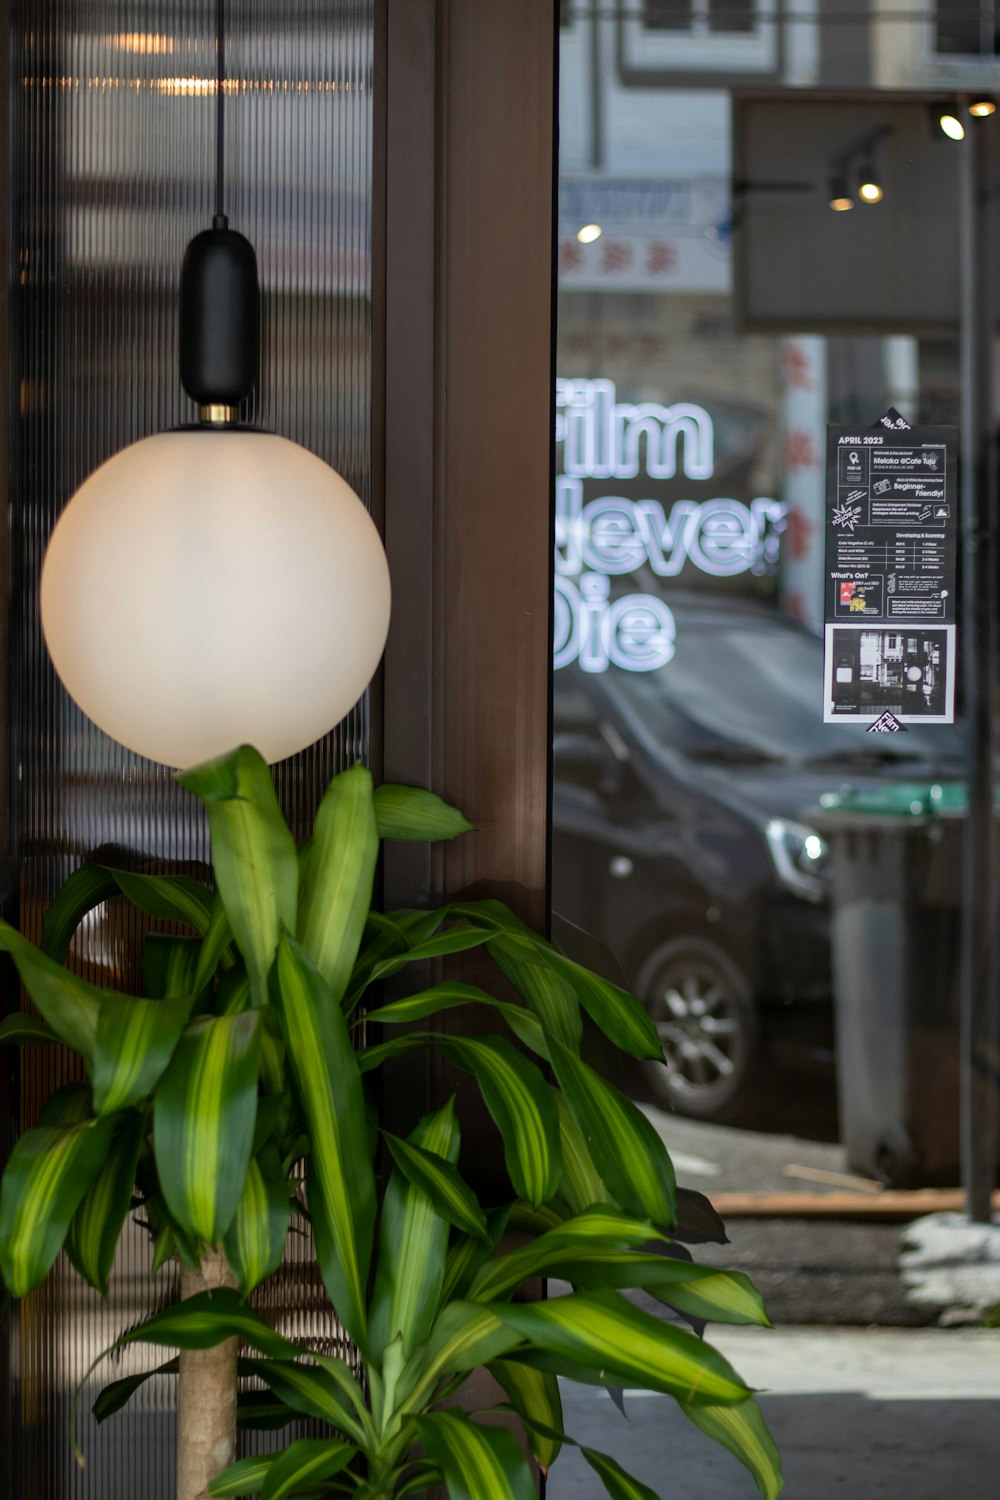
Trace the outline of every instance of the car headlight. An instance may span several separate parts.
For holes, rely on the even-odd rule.
[[[813,829],[803,824],[782,819],[770,819],[765,828],[768,847],[779,880],[797,895],[817,904],[826,898],[830,876],[829,853],[826,841]]]

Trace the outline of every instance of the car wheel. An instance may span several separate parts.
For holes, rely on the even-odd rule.
[[[657,950],[639,971],[635,989],[655,1021],[668,1064],[648,1063],[647,1076],[656,1100],[697,1118],[720,1121],[738,1116],[747,1105],[759,1053],[760,1029],[752,989],[747,977],[722,949],[708,939],[675,939]]]

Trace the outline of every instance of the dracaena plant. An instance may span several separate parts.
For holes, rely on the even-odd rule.
[[[494,900],[380,914],[370,906],[380,838],[451,839],[470,825],[430,792],[373,784],[360,765],[334,779],[319,809],[310,841],[296,849],[262,757],[247,747],[178,778],[208,809],[216,886],[86,865],[71,876],[48,913],[41,950],[5,925],[0,935],[39,1014],[8,1017],[0,1036],[30,1044],[57,1039],[76,1051],[89,1081],[60,1090],[15,1145],[0,1188],[0,1273],[17,1298],[44,1281],[63,1247],[77,1272],[106,1296],[116,1244],[131,1212],[152,1235],[154,1273],[172,1256],[182,1263],[182,1299],[124,1334],[117,1347],[145,1343],[181,1351],[158,1368],[180,1371],[178,1500],[259,1493],[266,1500],[305,1494],[393,1500],[444,1484],[453,1500],[525,1500],[535,1492],[531,1469],[510,1429],[479,1421],[458,1393],[477,1368],[495,1376],[497,1398],[545,1471],[565,1444],[557,1378],[667,1393],[696,1425],[747,1463],[767,1500],[782,1488],[777,1453],[746,1384],[701,1334],[704,1322],[767,1323],[759,1296],[746,1277],[696,1263],[683,1243],[725,1238],[706,1199],[676,1188],[668,1152],[644,1115],[579,1056],[584,1012],[612,1046],[638,1058],[662,1056],[653,1023],[634,998],[570,961]],[[510,1194],[483,1204],[459,1172],[459,1122],[451,1099],[400,1136],[376,1129],[371,1083],[385,1060],[428,1046],[474,1077],[502,1141]],[[311,1220],[322,1283],[355,1351],[350,1358],[301,1347],[254,1311],[249,1294],[278,1267],[291,1224]],[[95,987],[63,966],[72,934],[88,910],[119,892],[155,918],[186,924],[192,936],[147,938],[142,998]],[[415,964],[482,947],[519,997],[516,1003],[449,979],[385,1003],[379,983]],[[293,1441],[281,1452],[234,1461],[236,1422],[280,1427],[305,1416],[327,1433]],[[649,1500],[653,1493],[606,1455],[582,1448],[613,1500]],[[454,1006],[482,1007],[496,1024],[489,1034],[459,1037],[433,1023]],[[145,1376],[131,1375],[104,1388],[93,1409],[102,1420],[125,1404]],[[545,1301],[522,1300],[538,1277],[556,1277],[572,1291]],[[640,1288],[665,1306],[657,1318],[622,1294]]]

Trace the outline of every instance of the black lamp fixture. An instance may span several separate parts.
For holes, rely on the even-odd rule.
[[[86,480],[67,505],[54,530],[41,571],[41,617],[50,657],[68,692],[98,725],[130,749],[171,766],[189,766],[250,742],[272,763],[306,747],[338,723],[358,700],[376,669],[387,637],[390,603],[388,568],[379,535],[363,503],[340,476],[309,451],[273,433],[239,425],[239,407],[258,381],[260,309],[256,257],[249,240],[229,226],[225,210],[225,0],[216,0],[216,197],[214,222],[187,245],[181,280],[180,374],[184,388],[197,406],[198,424],[143,439],[111,458]]]
[[[848,212],[855,206],[853,197],[849,191],[846,172],[842,168],[838,168],[831,174],[829,184],[829,208],[835,212]]]

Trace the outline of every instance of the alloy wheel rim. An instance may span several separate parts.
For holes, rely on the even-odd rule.
[[[668,1062],[668,1081],[675,1092],[690,1098],[704,1096],[727,1084],[740,1066],[744,1047],[739,1004],[731,988],[712,966],[688,963],[671,971],[656,989],[656,1028]]]

